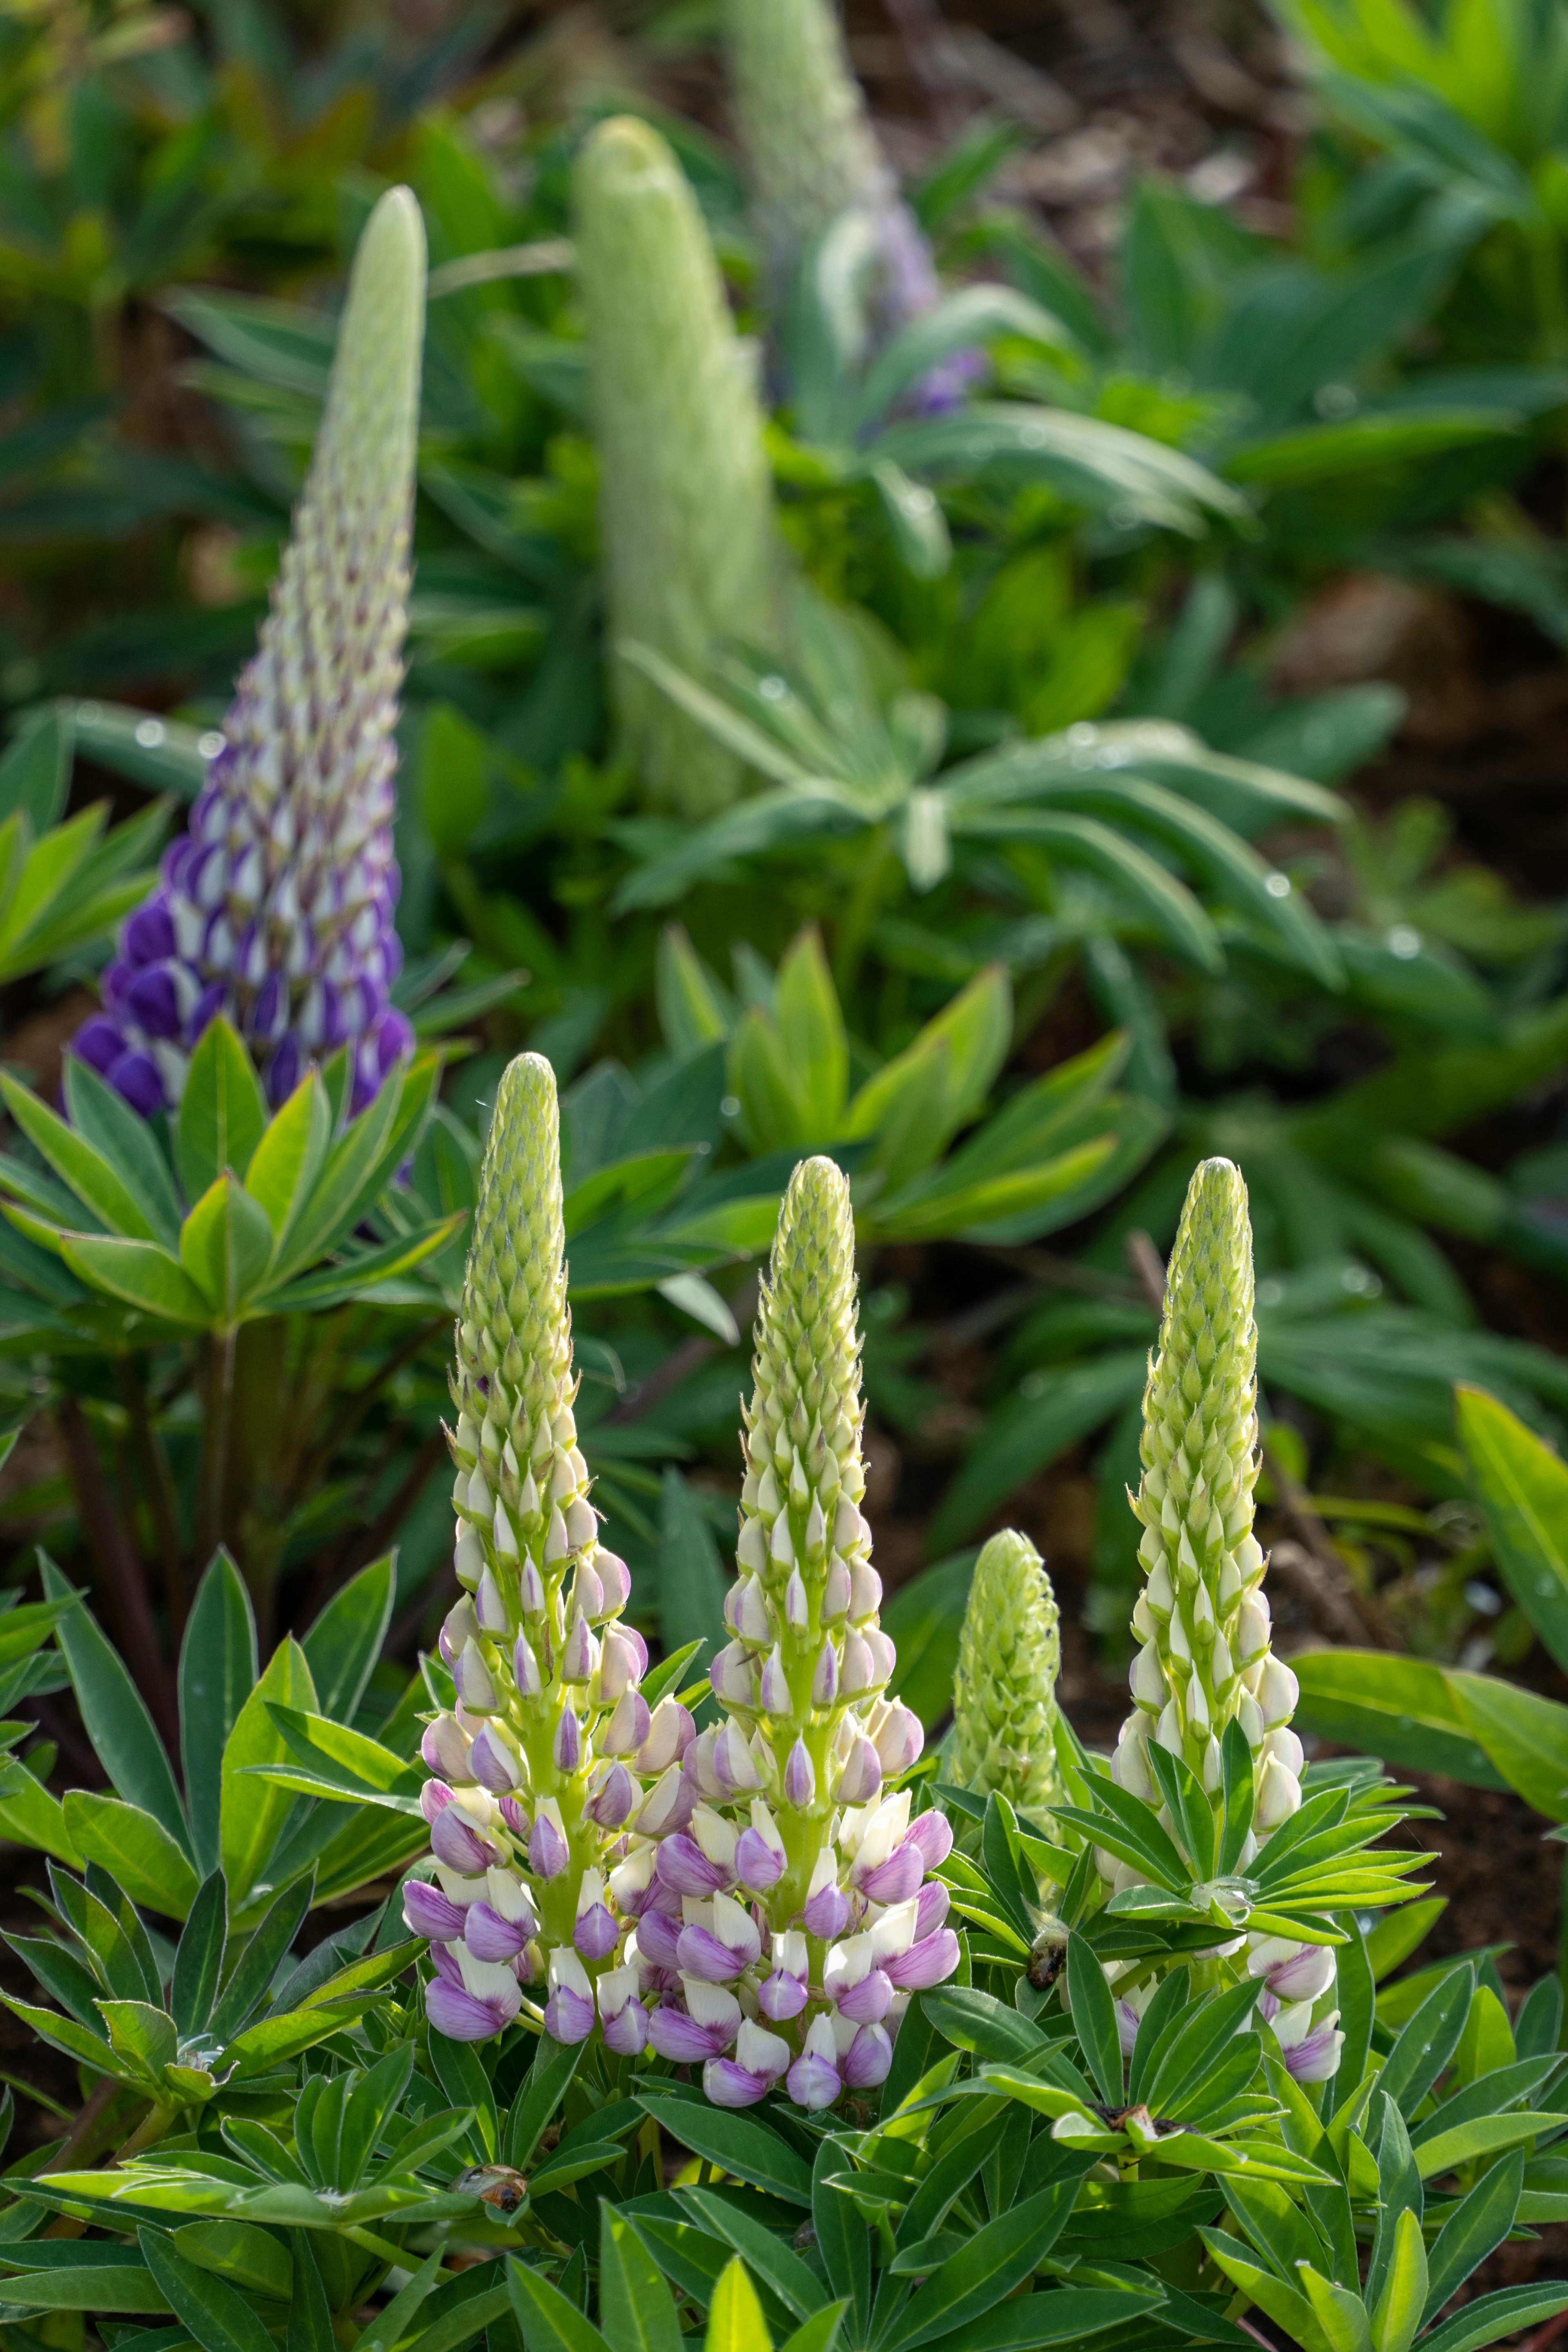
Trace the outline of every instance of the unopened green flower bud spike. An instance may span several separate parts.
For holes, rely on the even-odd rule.
[[[465,1592],[443,1626],[440,1652],[455,1680],[456,1707],[430,1723],[423,1744],[435,1880],[406,1886],[408,1925],[431,1938],[436,1974],[426,1993],[431,2024],[451,2038],[479,2041],[501,2031],[520,2010],[523,1985],[541,1983],[544,2030],[561,2042],[586,2040],[599,2007],[610,2046],[629,2055],[644,2044],[647,2019],[617,1955],[639,1889],[628,1885],[623,1906],[610,1882],[645,1797],[641,1776],[674,1765],[695,1726],[672,1699],[652,1715],[638,1688],[648,1657],[640,1635],[618,1622],[630,1592],[625,1563],[600,1546],[586,1465],[577,1444],[555,1084],[549,1062],[532,1053],[514,1059],[502,1076],[484,1161],[455,1345],[455,1573]]]
[[[960,1637],[954,1688],[954,1728],[946,1774],[954,1784],[983,1797],[994,1791],[1007,1798],[1017,1812],[1038,1819],[1057,1800],[1060,1785],[1055,1738],[1057,1716],[1055,1687],[1060,1669],[1060,1615],[1049,1576],[1032,1542],[1010,1528],[992,1537],[978,1554]]]
[[[666,141],[647,123],[624,117],[600,123],[585,141],[576,169],[574,203],[579,278],[587,320],[593,423],[601,469],[601,514],[612,636],[638,642],[699,680],[726,640],[768,646],[778,636],[779,553],[761,414],[748,357],[735,334],[716,261],[693,192]],[[623,735],[642,768],[648,799],[688,817],[707,815],[738,793],[741,763],[625,660],[613,659],[610,669]]]
[[[1231,1720],[1239,1722],[1253,1752],[1257,1778],[1256,1832],[1261,1837],[1300,1806],[1302,1747],[1289,1726],[1298,1694],[1296,1677],[1271,1654],[1269,1608],[1261,1590],[1265,1560],[1252,1530],[1258,1446],[1252,1240],[1244,1181],[1232,1162],[1216,1158],[1200,1164],[1190,1183],[1169,1265],[1159,1344],[1145,1394],[1141,1489],[1133,1507],[1145,1527],[1138,1552],[1147,1580],[1134,1613],[1133,1627],[1142,1644],[1130,1675],[1134,1710],[1124,1727],[1113,1769],[1119,1782],[1153,1801],[1146,1745],[1153,1738],[1186,1761],[1212,1793],[1221,1785],[1220,1738]]]

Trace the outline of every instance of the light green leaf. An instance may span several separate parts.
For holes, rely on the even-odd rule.
[[[156,1239],[154,1225],[143,1211],[133,1191],[101,1152],[13,1076],[0,1071],[0,1094],[17,1126],[48,1163],[110,1232],[149,1242]]]
[[[294,2265],[287,2252],[267,2231],[241,2221],[216,2220],[189,2223],[173,2232],[172,2244],[177,2253],[200,2269],[207,2270],[246,2290],[283,2303],[291,2296]]]
[[[710,2306],[704,2352],[772,2352],[772,2341],[760,2304],[742,2260],[737,2254],[726,2266],[716,2284]]]
[[[274,1254],[274,1234],[266,1212],[247,1192],[232,1171],[224,1171],[187,1215],[180,1238],[181,1259],[188,1275],[200,1289],[214,1314],[227,1327],[236,1321],[242,1307],[260,1287]]]
[[[308,1199],[326,1155],[330,1137],[330,1115],[325,1090],[314,1070],[302,1080],[263,1132],[244,1174],[247,1192],[266,1211],[277,1241],[281,1244],[303,1202]]]
[[[24,2310],[38,2312],[97,2312],[140,2315],[168,2315],[172,2307],[145,2265],[128,2259],[119,2263],[40,2270],[0,2282],[0,2301]]]
[[[168,1163],[149,1123],[88,1064],[72,1053],[65,1057],[65,1090],[72,1126],[105,1158],[135,1197],[155,1238],[170,1247],[176,1246],[183,1209]]]
[[[604,2336],[556,2286],[516,2259],[507,2259],[507,2284],[514,2312],[527,2352],[618,2352]]]
[[[1427,2292],[1427,2263],[1420,2220],[1408,2207],[1398,2217],[1393,2252],[1382,2294],[1372,2315],[1373,2336],[1377,2352],[1407,2352],[1420,2326]]]
[[[91,1289],[110,1295],[159,1321],[200,1328],[209,1325],[214,1318],[206,1298],[171,1254],[153,1243],[104,1236],[67,1234],[61,1239],[60,1253],[69,1266]]]
[[[1426,1661],[1378,1652],[1335,1649],[1309,1652],[1292,1661],[1302,1691],[1296,1716],[1301,1727],[1392,1762],[1488,1788],[1508,1785],[1500,1769],[1488,1757],[1443,1669]]]
[[[193,1860],[185,1817],[168,1756],[143,1700],[117,1654],[86,1608],[78,1605],[61,1619],[55,1637],[69,1670],[83,1724],[115,1790],[131,1804],[151,1813],[190,1861]],[[74,1591],[53,1561],[45,1558],[41,1567],[46,1597],[54,1601],[74,1598]]]
[[[1478,1388],[1460,1384],[1455,1391],[1458,1426],[1498,1563],[1514,1598],[1559,1665],[1568,1669],[1568,1465],[1495,1398]]]
[[[390,1622],[396,1594],[396,1555],[389,1554],[361,1570],[326,1604],[303,1637],[302,1646],[322,1715],[345,1723],[352,1718],[380,1654]]]
[[[63,1806],[67,1834],[86,1861],[96,1861],[114,1876],[136,1903],[169,1917],[185,1918],[199,1889],[199,1879],[183,1849],[152,1815],[141,1808],[94,1792],[68,1790]]]
[[[175,1130],[176,1160],[187,1200],[197,1201],[227,1168],[243,1181],[267,1121],[265,1099],[249,1052],[227,1021],[219,1017],[207,1025],[192,1055]]]
[[[1514,1683],[1449,1669],[1447,1678],[1465,1724],[1482,1747],[1490,1763],[1510,1785],[1552,1822],[1568,1821],[1568,1707]]]
[[[1483,2157],[1493,2156],[1563,2127],[1565,2117],[1531,2109],[1520,2112],[1475,2118],[1423,2139],[1414,2149],[1416,2162],[1423,2181],[1433,2179]]]
[[[281,1643],[242,1708],[225,1750],[221,1774],[220,1835],[222,1864],[229,1885],[231,1908],[236,1916],[245,1908],[253,1888],[267,1878],[274,1847],[292,1807],[291,1793],[255,1776],[253,1767],[285,1762],[287,1748],[268,1710],[268,1702],[313,1713],[317,1699],[304,1653],[291,1637]]]
[[[600,2312],[616,2352],[680,2352],[684,2339],[669,2289],[630,2223],[618,2216],[608,2200],[601,2200]]]

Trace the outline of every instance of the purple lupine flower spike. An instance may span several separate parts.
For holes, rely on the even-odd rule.
[[[78,1031],[71,1047],[146,1116],[182,1098],[190,1054],[211,1019],[223,1014],[249,1044],[273,1104],[281,1104],[314,1063],[346,1046],[352,1054],[351,1110],[362,1109],[413,1041],[408,1021],[388,1000],[402,961],[392,918],[400,884],[392,846],[397,701],[402,669],[424,299],[425,244],[419,207],[409,189],[395,188],[375,205],[356,253],[325,414],[256,653],[245,669],[185,835],[166,852],[154,895],[129,919],[103,981],[104,1008]]]

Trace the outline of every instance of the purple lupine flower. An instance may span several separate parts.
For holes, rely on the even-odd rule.
[[[245,670],[185,835],[165,853],[155,894],[129,919],[104,979],[104,1009],[78,1032],[71,1047],[145,1116],[182,1097],[191,1050],[214,1017],[226,1017],[249,1045],[274,1105],[281,1104],[314,1063],[346,1046],[352,1055],[351,1110],[362,1109],[413,1041],[407,1019],[389,1003],[402,957],[392,919],[400,883],[392,846],[397,702],[406,616],[425,267],[423,227],[413,194],[398,187],[377,203],[356,253],[322,427],[256,655]]]
[[[419,1880],[410,1879],[403,1884],[402,1908],[404,1922],[411,1934],[445,1944],[465,1935],[468,1913],[449,1900],[439,1888]]]
[[[559,1946],[550,1952],[549,1965],[549,1992],[544,2013],[545,2031],[559,2043],[574,2044],[585,2041],[594,2027],[595,2012],[592,1984],[575,1951]]]
[[[737,2039],[734,2057],[711,2059],[705,2066],[703,2081],[705,2095],[715,2105],[742,2107],[757,2104],[789,2068],[792,2056],[789,2043],[747,2019],[740,2027]]]

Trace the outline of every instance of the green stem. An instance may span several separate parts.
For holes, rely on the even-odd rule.
[[[146,1492],[173,1636],[177,1638],[183,1627],[189,1603],[183,1556],[178,1497],[162,1439],[152,1412],[142,1357],[131,1354],[121,1361],[121,1389],[128,1415],[133,1452]]]

